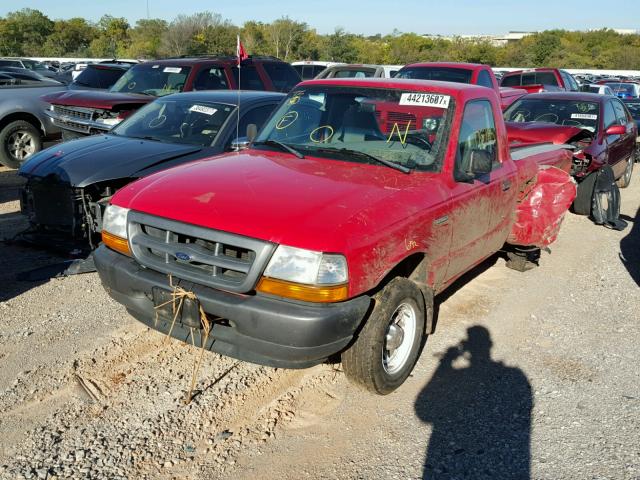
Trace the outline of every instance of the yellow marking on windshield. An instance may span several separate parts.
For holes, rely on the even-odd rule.
[[[334,128],[329,125],[323,125],[314,129],[309,135],[310,140],[315,143],[326,143],[331,139],[334,134]],[[322,131],[328,131],[328,135],[323,137],[322,133],[318,133],[318,135],[313,136],[318,132]]]
[[[407,136],[410,128],[411,120],[407,123],[404,135],[404,137],[402,134],[400,130],[399,124],[396,122],[394,122],[392,129],[386,143],[390,143],[392,140],[395,131],[396,132],[400,141],[403,146],[405,145]]]

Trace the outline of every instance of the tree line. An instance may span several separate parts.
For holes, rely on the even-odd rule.
[[[492,44],[490,40],[461,38],[446,39],[396,31],[391,34],[368,36],[352,34],[339,27],[332,34],[322,35],[305,23],[293,20],[286,16],[269,23],[249,20],[239,27],[217,13],[205,12],[188,15],[179,15],[169,22],[161,19],[140,19],[132,26],[125,18],[105,15],[97,22],[90,22],[80,17],[52,20],[38,10],[25,8],[0,17],[0,55],[9,56],[103,57],[148,59],[170,56],[202,54],[235,54],[236,34],[240,35],[249,55],[273,55],[287,61],[304,60],[322,60],[352,63],[405,64],[417,61],[453,61],[485,63],[495,66],[545,66],[571,68],[625,69],[640,70],[640,35],[621,35],[609,29],[582,31],[550,30],[527,36],[521,40],[500,46]]]

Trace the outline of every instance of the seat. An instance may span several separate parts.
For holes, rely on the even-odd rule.
[[[193,90],[214,90],[223,89],[224,85],[217,75],[202,75],[197,78],[194,82]]]
[[[373,112],[363,111],[359,105],[355,105],[348,108],[343,118],[343,123],[336,136],[336,139],[341,142],[350,143],[362,142],[368,139],[384,139],[384,136],[380,130],[377,120]]]

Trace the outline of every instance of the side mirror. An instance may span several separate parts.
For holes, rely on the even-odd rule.
[[[492,170],[493,157],[490,153],[485,150],[479,149],[475,149],[471,151],[469,167],[469,171],[465,172],[469,175],[474,177],[480,175],[489,174]]]
[[[626,126],[624,125],[612,125],[605,130],[605,134],[608,135],[622,135],[626,134]]]

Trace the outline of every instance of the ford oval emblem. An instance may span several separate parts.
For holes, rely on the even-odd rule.
[[[176,252],[175,255],[176,258],[183,261],[189,261],[191,260],[191,256],[185,253],[181,252]]]

